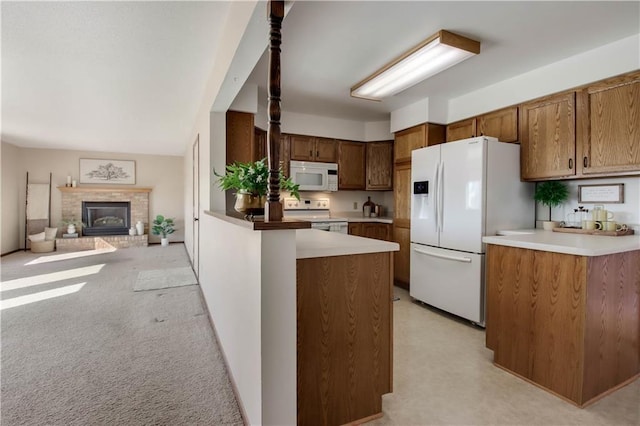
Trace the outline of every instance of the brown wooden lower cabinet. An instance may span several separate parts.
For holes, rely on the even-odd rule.
[[[364,237],[388,241],[392,241],[392,225],[390,224],[375,222],[353,222],[348,224],[349,235],[359,236]]]
[[[487,288],[486,346],[494,351],[495,364],[580,406],[584,406],[640,376],[640,250],[603,256],[589,257],[493,245],[487,245]]]
[[[382,395],[392,391],[392,351],[393,337],[392,287],[393,269],[392,252],[303,259],[297,261],[297,425],[339,425],[382,416]]]
[[[393,231],[393,235],[394,241],[398,243],[400,247],[399,251],[394,252],[394,260],[395,284],[408,290],[410,289],[410,228],[406,227],[394,226]]]

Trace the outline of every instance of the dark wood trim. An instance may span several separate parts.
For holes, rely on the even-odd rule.
[[[280,199],[280,180],[279,147],[281,135],[280,127],[281,105],[281,71],[280,66],[281,38],[281,26],[284,15],[284,0],[270,0],[267,5],[270,28],[269,46],[268,105],[268,118],[267,151],[269,174],[267,201],[265,205],[265,222],[281,222],[283,218],[283,209]]]
[[[26,251],[26,249],[19,248],[2,254],[0,254],[0,257],[2,257],[21,251]]]
[[[245,228],[257,231],[280,230],[311,229],[311,222],[286,218],[278,222],[265,222],[263,218],[256,219],[255,221],[246,220],[242,214],[235,212],[213,211],[204,210],[205,214],[225,221]]]

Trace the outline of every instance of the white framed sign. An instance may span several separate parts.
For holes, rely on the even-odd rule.
[[[135,161],[131,160],[86,159],[80,159],[80,183],[125,184],[135,184]]]
[[[578,188],[579,191],[578,198],[579,203],[624,203],[624,184],[597,184],[595,185],[579,185]]]

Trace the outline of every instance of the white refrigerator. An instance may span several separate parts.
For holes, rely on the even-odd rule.
[[[481,242],[484,235],[494,235],[499,230],[533,228],[535,224],[534,215],[533,184],[520,182],[520,148],[518,144],[500,142],[495,138],[482,136],[414,150],[412,154],[411,243],[410,264],[410,295],[414,298],[484,327],[485,303],[484,267],[485,245]]]

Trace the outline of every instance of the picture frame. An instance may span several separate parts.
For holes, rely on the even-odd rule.
[[[578,186],[578,203],[610,203],[615,204],[624,203],[624,183],[618,184],[603,184],[581,185]]]
[[[129,160],[93,159],[79,159],[79,182],[87,184],[118,184],[133,185],[136,181],[135,160]]]

